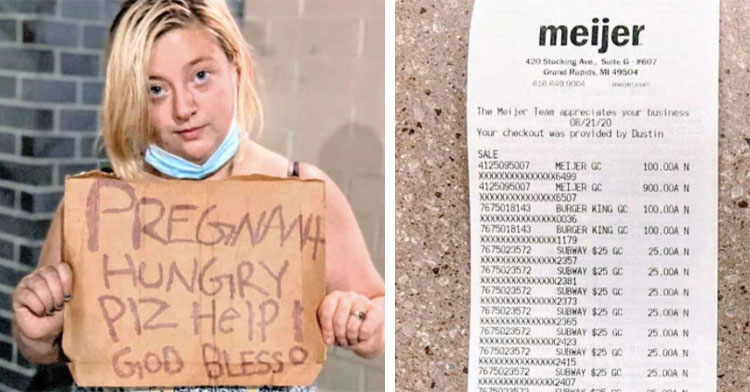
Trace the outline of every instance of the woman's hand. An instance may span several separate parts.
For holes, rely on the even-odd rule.
[[[66,263],[59,263],[54,266],[47,265],[39,267],[23,278],[18,284],[13,294],[12,303],[15,314],[15,321],[18,333],[28,340],[52,343],[61,334],[63,325],[63,304],[71,299],[72,271]]]
[[[377,356],[384,351],[384,339],[383,334],[384,314],[382,297],[371,299],[353,291],[333,291],[324,298],[318,309],[318,318],[326,344],[336,344],[350,349],[360,356],[370,358]]]

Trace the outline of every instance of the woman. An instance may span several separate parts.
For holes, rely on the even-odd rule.
[[[290,176],[321,179],[325,182],[327,206],[326,295],[318,309],[318,320],[326,343],[347,347],[362,357],[373,357],[382,353],[384,346],[384,284],[371,262],[362,235],[346,198],[333,181],[315,166],[288,160],[250,140],[250,134],[261,129],[262,113],[255,89],[253,66],[248,47],[223,0],[127,0],[111,26],[102,119],[102,137],[115,174],[126,180],[164,181],[173,178],[220,180],[231,176],[257,173],[279,177]],[[14,335],[24,356],[35,363],[52,363],[64,358],[60,346],[64,305],[75,293],[71,292],[72,273],[67,264],[61,262],[61,210],[59,206],[50,228],[36,269],[20,281],[12,297],[15,314]]]

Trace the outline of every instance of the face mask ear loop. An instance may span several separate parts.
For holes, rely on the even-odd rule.
[[[235,90],[235,110],[238,103],[239,82],[241,79],[241,69],[238,64],[237,66],[236,61],[233,64],[235,68],[234,74],[235,76],[235,80],[234,84]],[[242,134],[246,140],[251,140],[251,135],[249,130],[245,130]],[[233,111],[233,117],[236,116],[236,112]],[[237,56],[235,53],[235,59]]]

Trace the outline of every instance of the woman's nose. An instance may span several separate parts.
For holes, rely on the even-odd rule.
[[[182,90],[175,90],[174,99],[174,112],[175,116],[178,120],[185,121],[189,120],[197,110],[197,106],[195,102],[193,94],[187,88]]]

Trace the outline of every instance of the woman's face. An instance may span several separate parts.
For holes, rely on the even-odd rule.
[[[203,164],[219,146],[227,133],[232,121],[234,97],[238,78],[237,70],[229,62],[213,36],[203,27],[191,27],[172,30],[161,37],[154,43],[151,54],[149,68],[149,94],[152,125],[155,129],[155,143],[164,150],[197,164]]]

